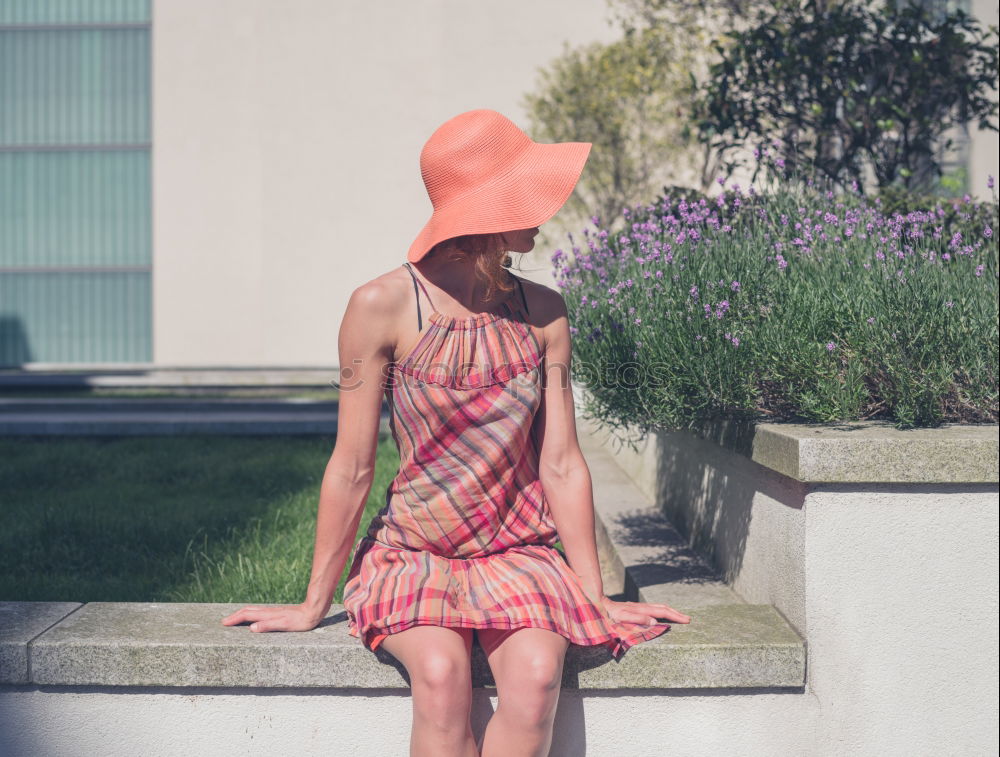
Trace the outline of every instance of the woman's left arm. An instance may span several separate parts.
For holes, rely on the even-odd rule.
[[[604,593],[596,542],[592,478],[578,441],[571,382],[572,370],[572,349],[566,305],[561,294],[548,288],[543,318],[544,355],[542,365],[542,399],[532,427],[539,453],[539,478],[570,567],[578,577],[587,596],[614,620],[650,624],[660,617],[682,623],[689,622],[689,617],[664,604],[612,601]]]

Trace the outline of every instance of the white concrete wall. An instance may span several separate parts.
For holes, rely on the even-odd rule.
[[[563,44],[614,38],[603,0],[510,0],[502,4],[440,0],[365,2],[358,0],[215,0],[158,0],[153,11],[154,363],[163,366],[333,366],[337,364],[337,334],[350,292],[360,284],[404,262],[407,249],[432,212],[419,171],[419,150],[436,127],[452,116],[477,107],[499,110],[526,128],[519,100],[536,85],[536,70],[561,52]],[[545,282],[548,273],[527,271],[526,276]]]
[[[208,757],[298,755],[305,757],[370,757],[407,754],[412,719],[410,694],[350,690],[228,693],[223,691],[193,692],[161,689],[145,691],[83,690],[78,692],[0,689],[0,723],[29,723],[31,728],[0,733],[0,753],[7,757]],[[841,757],[846,754],[932,756],[918,745],[908,752],[844,752],[835,744],[817,744],[813,732],[818,709],[813,698],[796,693],[685,692],[590,695],[564,689],[560,696],[550,757],[658,757],[665,754],[699,757],[742,755],[749,757]],[[473,727],[478,739],[498,702],[490,690],[476,689],[473,698]],[[951,754],[986,754],[978,751],[956,751]]]
[[[816,721],[818,743],[840,745],[843,754],[870,754],[872,745],[880,745],[889,754],[936,754],[978,755],[997,754],[998,649],[998,511],[996,490],[970,484],[962,495],[956,486],[877,486],[875,491],[860,493],[842,485],[822,485],[807,496],[805,563],[808,624],[808,689],[823,705],[824,715]]]

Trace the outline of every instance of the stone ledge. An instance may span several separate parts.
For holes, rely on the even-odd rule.
[[[30,683],[30,674],[28,652],[28,643],[33,639],[80,607],[81,603],[67,602],[0,602],[0,684]]]
[[[327,687],[396,689],[409,687],[405,670],[388,652],[371,653],[347,632],[346,615],[338,604],[318,628],[310,632],[254,634],[245,626],[221,626],[220,619],[243,605],[237,604],[88,603],[25,645],[31,671],[27,682],[38,685],[275,688]],[[697,625],[674,624],[667,634],[634,647],[616,664],[605,649],[571,646],[564,670],[563,687],[577,689],[717,688],[802,687],[802,641],[792,632],[785,631],[775,610],[768,605],[730,605],[699,609]],[[473,686],[496,686],[480,646],[474,645]]]
[[[996,483],[1000,478],[1000,426],[996,424],[946,424],[938,428],[897,429],[889,422],[859,421],[819,424],[762,423],[752,424],[724,420],[705,424],[691,431],[705,439],[747,456],[757,463],[798,481],[810,483]]]

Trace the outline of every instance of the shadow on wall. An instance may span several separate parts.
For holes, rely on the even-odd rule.
[[[794,510],[801,510],[809,490],[808,484],[791,479],[751,460],[754,425],[728,422],[688,432],[656,432],[655,439],[660,453],[657,460],[655,491],[657,504],[695,552],[705,558],[727,583],[732,583],[742,570],[754,500],[758,494]]]

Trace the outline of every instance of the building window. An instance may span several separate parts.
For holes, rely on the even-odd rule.
[[[150,121],[150,0],[0,0],[0,365],[8,367],[34,363],[149,363],[152,356],[151,126]]]

